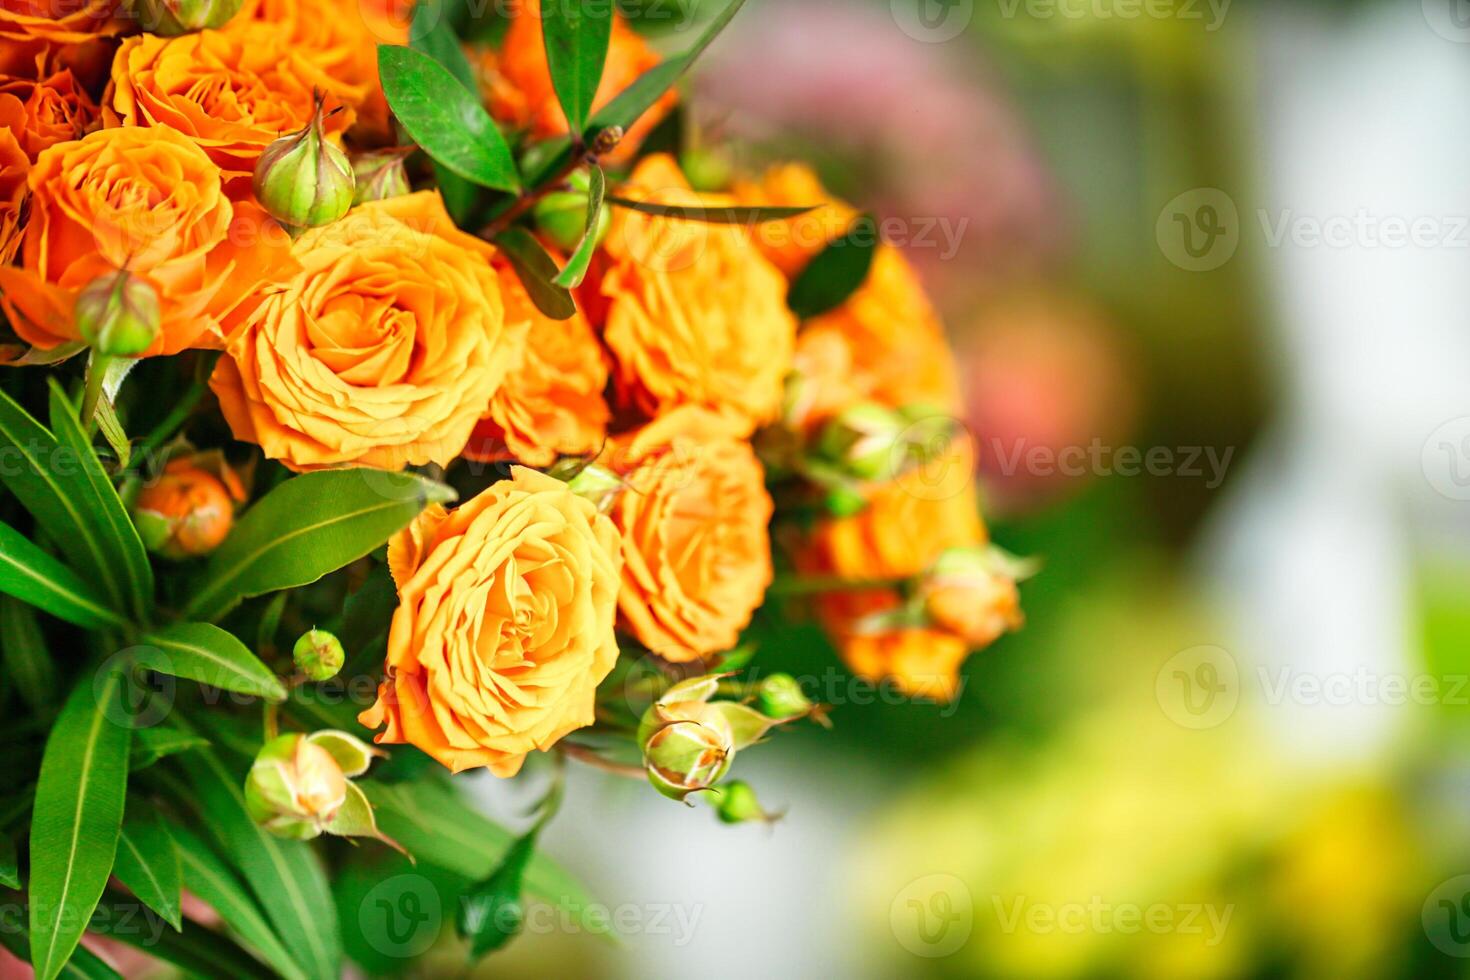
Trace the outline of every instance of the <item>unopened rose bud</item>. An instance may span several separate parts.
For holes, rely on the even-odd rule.
[[[594,503],[600,512],[606,512],[610,507],[612,502],[624,489],[623,479],[610,470],[594,464],[579,467],[578,471],[567,482],[568,489],[575,494]]]
[[[386,151],[366,154],[357,157],[352,161],[355,183],[354,205],[408,195],[412,190],[404,167],[402,153]]]
[[[333,820],[348,797],[348,782],[341,766],[329,751],[299,733],[280,735],[266,744],[254,760],[245,787],[246,805],[252,820],[275,836],[303,840],[319,836]]]
[[[164,36],[174,36],[198,30],[220,28],[233,18],[242,6],[243,0],[132,0],[131,7],[134,18],[145,31]]]
[[[925,610],[934,625],[964,639],[973,649],[988,646],[1006,632],[1018,629],[1024,622],[1016,583],[1017,574],[1003,555],[991,548],[978,547],[949,550],[943,553],[926,574],[920,588]]]
[[[570,190],[549,193],[536,204],[533,214],[538,229],[552,245],[565,252],[575,250],[586,233],[587,215],[589,205],[590,179],[585,171],[579,171],[570,178]],[[608,208],[604,206],[599,214],[595,241],[599,244],[604,240],[610,226],[611,215]]]
[[[845,410],[827,423],[819,437],[815,450],[823,458],[859,480],[881,480],[892,477],[894,452],[905,428],[904,420],[896,412],[875,403],[860,403]]]
[[[74,310],[78,330],[81,336],[98,354],[111,357],[138,357],[154,344],[160,332],[160,307],[157,292],[148,282],[124,269],[96,279],[82,289],[77,298]]]
[[[319,98],[312,120],[299,132],[275,140],[262,152],[254,171],[254,193],[261,206],[282,224],[291,228],[310,228],[329,224],[343,217],[352,206],[356,187],[353,169],[345,153],[327,139],[324,127],[323,106]]]
[[[868,505],[867,499],[855,489],[843,486],[832,487],[827,493],[825,500],[825,508],[833,517],[842,518],[855,516],[863,511]]]
[[[750,785],[743,781],[736,780],[724,784],[714,790],[712,802],[719,820],[727,824],[735,824],[751,822],[773,822],[776,818],[766,813],[760,805],[756,793]]]
[[[716,149],[698,149],[687,151],[680,156],[680,166],[693,189],[700,192],[714,193],[726,190],[733,179],[734,167],[727,151]]]
[[[299,637],[293,649],[293,660],[297,669],[310,680],[319,682],[329,680],[341,670],[345,659],[345,652],[339,639],[328,631],[313,629]]]
[[[756,703],[761,713],[771,719],[787,719],[810,713],[814,704],[807,699],[796,679],[789,674],[783,673],[775,673],[762,680],[757,693]]]
[[[146,547],[162,557],[178,560],[207,555],[222,543],[232,529],[235,505],[244,498],[244,492],[235,476],[224,468],[215,473],[198,466],[192,458],[171,461],[157,479],[143,487],[133,504],[134,521]]]
[[[678,721],[660,728],[649,738],[644,751],[650,781],[661,794],[681,801],[692,793],[711,788],[728,770],[734,755],[733,738],[719,714],[710,713],[698,721]]]

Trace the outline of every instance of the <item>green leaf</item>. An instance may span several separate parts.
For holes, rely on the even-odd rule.
[[[0,447],[8,449],[17,457],[0,470],[0,478],[66,556],[68,563],[97,585],[111,608],[120,612],[130,609],[128,598],[138,583],[128,583],[127,564],[117,559],[122,543],[106,540],[104,523],[97,522],[101,505],[94,500],[92,484],[74,450],[65,447],[5,392],[0,390]],[[151,570],[144,574],[151,590]]]
[[[134,772],[148,767],[169,756],[193,749],[207,747],[210,743],[203,737],[165,725],[157,725],[138,729],[134,733],[130,761],[130,770]]]
[[[593,163],[589,171],[588,211],[584,237],[560,274],[554,279],[554,285],[566,289],[574,289],[582,284],[597,246],[598,228],[601,217],[606,186],[605,175],[600,167]]]
[[[672,87],[725,28],[744,5],[745,0],[731,0],[724,10],[709,24],[691,49],[683,54],[668,59],[644,73],[631,85],[594,115],[585,132],[588,139],[592,139],[602,129],[618,126],[628,129]]]
[[[472,95],[479,91],[473,68],[470,65],[445,13],[442,0],[423,0],[415,6],[410,32],[410,46],[437,61]],[[464,225],[473,217],[478,208],[481,193],[477,185],[464,179],[443,164],[434,161],[435,180],[447,209],[457,224]]]
[[[140,798],[132,797],[127,803],[113,871],[117,878],[142,902],[157,913],[177,931],[182,931],[181,905],[182,875],[179,855],[172,836],[152,806]]]
[[[77,945],[112,870],[121,827],[128,772],[129,735],[121,697],[123,674],[110,668],[97,677],[85,673],[72,690],[48,737],[38,779],[30,839],[30,925],[32,937],[32,960],[38,980],[49,980],[57,976]]]
[[[869,215],[860,216],[846,235],[835,240],[813,259],[793,282],[788,295],[788,306],[800,319],[809,319],[835,309],[848,299],[866,280],[880,239],[874,219]]]
[[[110,891],[99,905],[91,926],[91,931],[136,948],[151,957],[178,966],[186,976],[204,978],[227,978],[231,980],[272,980],[274,974],[252,960],[229,938],[191,921],[179,932],[169,932],[158,918],[145,909],[140,917],[137,902],[131,897]]]
[[[542,6],[544,46],[553,87],[573,132],[583,132],[602,77],[610,43],[614,6],[612,2],[570,3],[555,2]]]
[[[488,188],[514,193],[520,191],[520,179],[508,143],[479,102],[446,67],[426,54],[408,47],[381,44],[377,52],[383,91],[399,123],[425,152],[460,176]]]
[[[8,833],[0,833],[0,884],[8,888],[17,889],[21,888],[21,883],[18,866],[18,853],[14,838]]]
[[[144,635],[134,649],[134,660],[142,666],[172,676],[190,679],[224,690],[261,697],[274,702],[284,701],[287,691],[279,678],[230,632],[206,623],[181,623]]]
[[[89,628],[123,627],[128,622],[107,606],[106,601],[78,576],[11,527],[0,522],[0,591],[73,624]]]
[[[379,829],[405,847],[418,860],[452,871],[470,880],[482,880],[500,863],[514,839],[512,833],[489,819],[464,800],[452,786],[436,778],[391,785],[368,779],[359,783],[375,809]],[[585,887],[552,860],[538,853],[527,867],[525,879],[527,890],[553,903],[582,910],[597,904]]]
[[[4,671],[23,701],[34,711],[48,707],[53,701],[56,684],[56,670],[42,632],[34,614],[29,607],[10,597],[0,597],[0,653],[3,657]]]
[[[341,970],[341,948],[325,872],[312,848],[303,842],[278,839],[257,826],[246,811],[243,791],[246,769],[232,770],[213,749],[201,749],[178,756],[177,761],[189,776],[191,788],[198,800],[200,813],[208,816],[207,826],[230,859],[242,872],[281,940],[310,979],[336,980]]]
[[[288,980],[305,980],[305,975],[286,949],[267,921],[261,909],[229,867],[198,837],[189,830],[175,826],[173,832],[182,863],[184,885],[219,914],[222,921],[265,962]]]
[[[502,249],[535,306],[545,315],[554,320],[568,320],[576,314],[576,304],[569,291],[554,282],[560,274],[555,262],[535,238],[523,228],[512,227],[495,238],[495,244]]]
[[[649,215],[674,219],[690,220],[716,224],[754,225],[790,219],[810,212],[821,206],[781,207],[747,206],[707,207],[667,205],[644,201],[638,201],[610,195],[606,200],[614,205]]]
[[[298,476],[278,486],[247,511],[223,545],[216,550],[182,613],[186,619],[215,621],[244,598],[308,584],[372,552],[410,522],[428,503],[454,500],[452,489],[416,475],[358,469],[321,471]]]
[[[153,605],[154,577],[145,548],[124,504],[97,456],[90,437],[77,419],[76,406],[67,399],[56,378],[51,377],[50,417],[52,430],[62,446],[70,450],[77,464],[76,500],[84,509],[84,515],[101,533],[101,542],[111,572],[121,575],[125,605],[120,609],[129,610],[138,621],[145,621]]]
[[[473,885],[462,895],[456,921],[457,934],[470,942],[472,956],[477,958],[502,948],[522,930],[524,924],[525,905],[522,893],[525,871],[535,852],[537,832],[533,831],[516,839],[497,867],[486,879]]]
[[[121,976],[97,956],[79,945],[59,975],[72,980],[122,980]],[[30,932],[24,922],[8,919],[0,933],[0,945],[21,961],[29,961],[31,954]]]

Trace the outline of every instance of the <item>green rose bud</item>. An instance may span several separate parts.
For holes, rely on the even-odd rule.
[[[587,214],[589,205],[590,179],[586,172],[580,171],[570,177],[570,190],[553,192],[542,198],[534,208],[533,215],[538,229],[555,247],[567,253],[576,249],[586,232]],[[609,230],[611,217],[607,206],[600,209],[595,241],[600,245]]]
[[[353,204],[356,187],[353,169],[345,153],[327,140],[323,125],[323,107],[319,98],[312,121],[300,132],[274,140],[261,154],[254,172],[254,193],[261,206],[282,224],[293,229],[317,227],[335,222],[346,214]]]
[[[750,822],[773,822],[776,818],[764,811],[760,805],[756,793],[750,785],[743,781],[735,780],[722,785],[713,791],[711,800],[719,820],[727,824],[736,824]]]
[[[321,834],[347,800],[347,780],[342,768],[330,752],[304,735],[293,733],[279,736],[266,744],[255,759],[245,785],[246,806],[253,820],[263,828],[276,836],[300,840],[313,839]]]
[[[580,466],[579,471],[567,481],[568,490],[594,503],[600,512],[606,512],[616,498],[624,489],[623,479],[612,471],[597,465]]]
[[[842,486],[830,488],[826,496],[825,505],[828,513],[835,517],[841,518],[854,516],[862,512],[867,506],[867,499],[854,488]]]
[[[658,728],[649,739],[645,748],[645,760],[651,784],[663,795],[681,801],[692,793],[711,788],[728,770],[734,755],[733,741],[719,714],[710,714],[700,721],[679,721]]]
[[[75,305],[76,324],[82,337],[100,356],[137,357],[152,346],[159,334],[161,314],[157,292],[149,283],[124,269],[95,279],[80,292]]]
[[[807,699],[795,678],[785,673],[777,673],[769,676],[760,684],[757,695],[757,704],[761,713],[770,719],[790,719],[810,713],[814,704]]]
[[[220,28],[233,18],[242,6],[243,0],[132,0],[130,6],[133,17],[145,31],[164,36],[174,36],[198,30]]]
[[[303,634],[293,647],[293,660],[298,670],[312,681],[325,681],[335,676],[342,668],[345,658],[345,654],[340,640],[332,633],[322,630],[313,629]]]
[[[862,403],[848,408],[828,423],[819,436],[816,448],[817,454],[859,480],[872,481],[892,478],[894,451],[906,426],[903,418],[894,411],[875,403]]]
[[[411,189],[403,164],[403,154],[393,151],[385,151],[361,155],[354,159],[352,164],[355,180],[354,205],[368,202],[388,199],[409,194]]]
[[[734,166],[727,151],[708,149],[687,150],[680,156],[680,166],[695,191],[712,193],[724,191],[729,187],[734,175]]]

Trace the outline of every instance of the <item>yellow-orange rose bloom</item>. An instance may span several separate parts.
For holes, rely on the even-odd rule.
[[[685,404],[706,407],[731,420],[742,436],[779,416],[785,377],[791,366],[797,322],[786,306],[786,279],[757,250],[743,227],[652,216],[617,208],[605,248],[608,261],[599,289],[606,300],[604,338],[616,361],[616,381],[625,399],[651,417]],[[671,157],[657,154],[642,161],[622,194],[667,205],[724,206],[733,202],[728,196],[695,194]]]
[[[567,134],[568,120],[555,93],[546,56],[540,0],[520,0],[499,51],[486,48],[475,54],[484,98],[496,119],[516,129],[527,129],[534,138],[542,139]],[[604,69],[592,104],[594,113],[605,106],[643,74],[663,61],[629,25],[616,9]],[[663,94],[628,130],[620,147],[611,157],[614,162],[630,159],[637,147],[677,103],[677,93],[672,89]]]
[[[61,70],[42,80],[0,76],[0,128],[8,129],[15,134],[28,155],[33,160],[43,150],[57,143],[77,139],[92,125],[97,115],[97,106],[69,70]]]
[[[288,281],[269,284],[253,298],[211,380],[225,418],[238,439],[258,443],[267,455],[298,471],[353,463],[394,470],[430,462],[446,464],[458,456],[508,370],[519,361],[525,329],[507,325],[491,246],[455,228],[436,192],[423,192],[358,206],[339,222],[304,233],[293,250],[302,271]]]
[[[673,662],[689,662],[731,649],[761,603],[773,577],[768,528],[774,506],[765,488],[763,468],[748,443],[732,435],[729,423],[701,408],[685,407],[660,418],[617,445],[608,456],[612,468],[623,475],[625,487],[609,512],[622,534],[624,571],[619,603],[624,625],[649,651]]]
[[[858,214],[851,206],[828,193],[813,170],[804,163],[784,163],[769,168],[758,181],[746,180],[736,182],[733,193],[742,205],[774,207],[817,207],[811,211],[788,220],[764,223],[755,229],[755,239],[762,252],[789,278],[795,278],[815,256],[834,240],[846,234]]]
[[[324,92],[328,110],[344,105],[335,83],[295,48],[288,36],[271,25],[254,22],[226,31],[207,30],[171,38],[143,35],[125,40],[113,64],[111,84],[104,98],[104,119],[109,126],[170,127],[199,144],[237,186],[247,185],[261,151],[278,137],[303,129],[313,116],[316,90]],[[349,127],[354,114],[346,107],[326,118],[325,129],[332,135]]]
[[[0,0],[0,74],[28,77],[42,77],[60,68],[73,69],[86,87],[96,84],[104,77],[115,43],[114,37],[133,25],[123,14],[121,0]]]
[[[944,631],[919,628],[906,628],[871,632],[848,632],[839,639],[844,661],[856,675],[875,682],[890,681],[902,692],[911,697],[943,702],[951,701],[959,691],[959,671],[970,651],[965,640]]]
[[[124,267],[158,291],[162,316],[160,335],[147,355],[171,354],[193,346],[218,346],[219,318],[231,310],[260,280],[290,261],[290,239],[255,204],[231,202],[225,195],[219,169],[194,143],[173,131],[130,128],[97,131],[80,140],[59,143],[42,152],[28,174],[29,206],[19,268],[0,268],[0,302],[19,336],[44,350],[80,338],[72,313],[77,294],[94,280]]]
[[[15,134],[8,129],[0,128],[0,266],[9,265],[19,247],[22,229],[21,221],[24,210],[27,177],[30,167],[30,162]]]
[[[413,744],[455,772],[485,766],[499,776],[515,775],[528,752],[547,749],[568,733],[594,722],[595,691],[619,656],[614,629],[620,563],[617,531],[591,503],[571,493],[561,481],[517,466],[510,477],[450,513],[435,504],[390,543],[389,561],[401,598],[390,628],[385,674],[377,703],[358,718],[368,728],[388,725],[376,742]]]
[[[553,320],[536,309],[520,280],[506,262],[496,260],[508,323],[522,324],[528,338],[522,362],[510,372],[489,403],[489,412],[477,427],[464,455],[484,462],[511,458],[535,467],[548,468],[560,455],[590,455],[602,447],[610,414],[603,395],[608,374],[604,353],[588,322],[580,312],[566,320]]]

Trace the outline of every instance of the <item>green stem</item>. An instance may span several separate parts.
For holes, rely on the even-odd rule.
[[[87,369],[84,393],[79,418],[81,425],[86,432],[91,433],[94,428],[96,408],[103,392],[103,387],[108,367],[112,358],[94,351],[89,360]]]

